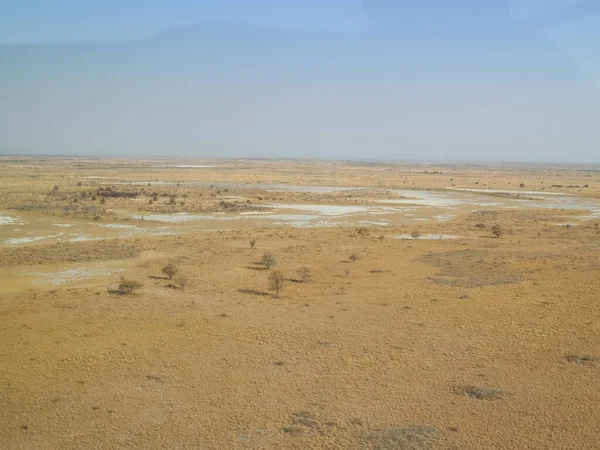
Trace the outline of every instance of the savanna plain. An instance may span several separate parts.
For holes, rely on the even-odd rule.
[[[1,157],[0,162],[0,449],[15,449],[591,449],[600,448],[600,167],[582,166],[368,163],[308,161],[39,158]]]

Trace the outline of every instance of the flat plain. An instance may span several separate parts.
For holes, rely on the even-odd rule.
[[[37,158],[0,157],[0,448],[13,449],[335,449],[594,449],[600,441],[600,167],[576,166],[376,163],[306,161]],[[272,279],[283,283],[278,296]]]

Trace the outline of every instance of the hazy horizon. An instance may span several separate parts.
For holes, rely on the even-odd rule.
[[[253,10],[238,0],[202,4],[186,1],[147,4],[97,1],[82,5],[72,0],[61,0],[55,10],[33,0],[21,4],[0,7],[0,155],[128,156],[139,157],[371,160],[600,163],[600,63],[594,56],[600,48],[600,16],[590,2],[554,1],[551,9],[536,1],[497,2],[483,7],[473,0],[462,0],[450,5],[440,0],[406,6],[390,1],[308,3],[291,6],[263,0]]]

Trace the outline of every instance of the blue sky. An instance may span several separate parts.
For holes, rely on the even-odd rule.
[[[574,0],[496,0],[422,0],[418,2],[394,0],[305,0],[301,1],[243,0],[168,1],[148,0],[19,0],[0,2],[0,78],[0,152],[213,156],[305,157],[421,159],[495,159],[576,162],[600,162],[600,130],[596,123],[600,113],[600,15],[583,3],[570,12],[554,14],[578,3]],[[551,24],[541,27],[532,22],[541,17]],[[229,25],[206,28],[207,22]],[[10,45],[27,43],[48,44],[39,46]]]
[[[200,1],[184,0],[53,0],[21,0],[0,2],[0,41],[9,42],[56,42],[90,40],[118,40],[144,37],[165,29],[204,22],[240,23],[314,30],[358,30],[366,27],[367,21],[360,0],[313,0],[291,1],[259,0],[204,0]]]
[[[105,40],[121,40],[145,37],[165,29],[205,22],[239,23],[309,30],[355,31],[364,29],[370,25],[368,15],[361,0],[304,0],[300,1],[262,0],[51,0],[0,1],[0,42],[6,43],[29,42],[63,42]],[[434,1],[424,8],[439,9],[444,3],[449,5],[444,12],[445,17],[462,14],[472,8],[474,4],[506,4],[513,19],[522,19],[535,16],[572,5],[576,0],[494,0],[483,2],[472,0],[460,0],[450,2]],[[419,9],[418,2],[397,0],[378,0],[389,4],[395,3],[408,14]]]

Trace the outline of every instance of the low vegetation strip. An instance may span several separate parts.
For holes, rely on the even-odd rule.
[[[51,264],[67,262],[117,260],[134,258],[139,255],[139,250],[135,247],[117,242],[113,241],[99,241],[95,242],[65,243],[46,245],[24,246],[5,248],[0,248],[0,267],[6,267],[26,265]]]
[[[429,278],[435,283],[441,285],[468,287],[476,287],[521,283],[521,274],[514,271],[511,264],[512,260],[510,255],[505,253],[499,254],[478,250],[461,250],[457,251],[434,253],[430,253],[418,259],[439,269],[439,275]]]

